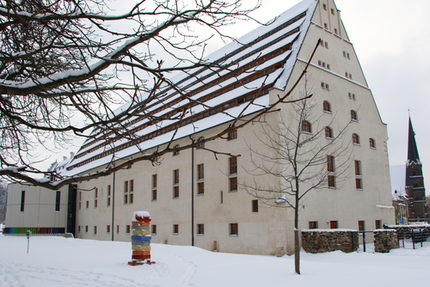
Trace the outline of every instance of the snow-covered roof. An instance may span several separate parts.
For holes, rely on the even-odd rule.
[[[130,134],[128,138],[118,137],[115,133],[99,135],[83,144],[68,167],[69,175],[77,174],[98,166],[103,165],[115,159],[120,159],[165,143],[199,132],[217,125],[231,121],[245,109],[244,116],[264,109],[269,103],[268,92],[275,88],[284,90],[287,84],[317,4],[317,0],[304,0],[274,19],[210,55],[207,60],[216,63],[219,67],[204,67],[182,73],[174,76],[170,81],[175,84],[175,90],[169,86],[161,88],[157,101],[146,104],[145,115],[141,117],[137,116],[122,124]],[[252,99],[252,104],[247,106]]]

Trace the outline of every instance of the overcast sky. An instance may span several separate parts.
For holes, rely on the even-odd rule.
[[[350,39],[354,46],[369,85],[372,91],[383,120],[388,126],[389,141],[388,141],[390,165],[400,165],[405,163],[407,154],[408,108],[411,115],[421,160],[424,168],[424,176],[427,176],[427,195],[430,195],[430,135],[428,131],[430,125],[428,121],[430,113],[430,27],[428,19],[430,0],[335,0],[337,7],[341,12],[342,19]],[[262,6],[254,16],[266,22],[300,1],[297,0],[262,0]]]

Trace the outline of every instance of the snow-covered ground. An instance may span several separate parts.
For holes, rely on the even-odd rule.
[[[293,271],[294,258],[286,256],[281,258],[266,256],[227,254],[210,252],[198,248],[157,244],[152,244],[152,257],[157,263],[153,265],[132,266],[126,265],[131,257],[131,243],[96,241],[54,237],[34,236],[30,238],[30,249],[27,255],[27,239],[23,236],[0,236],[0,286],[40,286],[44,287],[55,286],[112,286],[116,287],[127,286],[257,286],[313,286],[380,286],[401,287],[414,285],[427,286],[430,269],[430,242],[425,243],[425,247],[418,247],[415,251],[410,248],[393,250],[388,254],[367,253],[359,252],[348,254],[337,252],[316,255],[302,252],[302,276],[295,275]]]

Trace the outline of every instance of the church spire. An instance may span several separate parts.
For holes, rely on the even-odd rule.
[[[422,165],[419,156],[416,142],[412,124],[410,116],[409,117],[408,148],[408,159],[406,167],[406,193],[408,198],[409,222],[420,221],[429,221],[429,216],[428,209],[426,205],[426,197],[425,193],[424,180],[422,170]]]
[[[408,141],[408,160],[407,158],[408,165],[412,163],[419,164],[420,164],[419,154],[418,152],[417,145],[415,139],[415,135],[410,116],[409,118],[409,122]]]

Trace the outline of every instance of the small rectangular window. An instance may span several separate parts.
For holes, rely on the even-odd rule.
[[[130,232],[130,225],[126,225],[126,233],[129,234]]]
[[[98,202],[98,190],[99,189],[95,188],[94,197],[94,207],[97,208]]]
[[[151,224],[151,233],[153,234],[157,234],[157,225],[153,224],[152,226]]]
[[[153,201],[157,200],[157,174],[153,174],[152,177],[152,199]]]
[[[132,180],[134,179],[130,180],[130,184],[129,197],[129,202],[131,205],[134,201],[134,180]]]
[[[117,229],[116,232],[119,233],[120,229],[119,225],[117,225]]]
[[[20,210],[22,212],[24,212],[25,204],[25,191],[23,190],[21,191],[21,195]]]
[[[177,224],[173,224],[173,234],[178,234],[179,232],[179,225]]]
[[[152,186],[153,190],[155,188],[157,188],[157,174],[153,174],[152,177]]]
[[[258,200],[252,200],[252,212],[258,212],[258,206],[259,208],[258,204]]]
[[[128,204],[128,181],[125,181],[124,184],[124,204]]]
[[[354,161],[355,171],[355,175],[361,175],[361,161],[356,160]]]
[[[111,185],[108,185],[107,188],[107,206],[110,206],[111,204]]]
[[[178,187],[177,185],[173,187],[173,198],[178,198],[179,196],[179,185]]]
[[[327,170],[330,174],[330,172],[335,172],[335,161],[334,156],[332,156],[328,155],[327,158]]]
[[[337,229],[338,227],[338,221],[330,221],[330,229]]]
[[[88,233],[88,225],[86,225],[85,228],[85,232]]]
[[[232,236],[237,236],[238,234],[238,223],[230,223],[229,228],[230,226],[229,230],[229,234]]]
[[[203,180],[204,178],[204,164],[202,163],[203,164],[198,164],[197,167],[198,174],[197,179],[199,180]]]
[[[336,182],[335,177],[334,175],[328,175],[328,187],[333,188],[337,187],[336,186]]]
[[[237,191],[237,177],[230,177],[229,180],[229,191],[232,192]]]
[[[309,221],[309,229],[318,229],[318,221]]]
[[[112,227],[109,225],[107,225],[106,228],[106,232],[109,233],[111,232],[110,228]]]
[[[60,191],[56,191],[55,207],[55,211],[60,211],[60,205],[61,195]]]
[[[237,172],[237,157],[235,156],[233,156],[229,158],[229,173],[230,175],[238,173]]]
[[[381,220],[375,220],[375,228],[377,229],[381,229],[382,225]]]
[[[197,234],[200,235],[204,235],[204,224],[197,224]]]
[[[204,194],[204,182],[198,182],[197,185],[197,194]]]
[[[174,184],[179,184],[179,169],[175,169],[173,172],[173,184],[176,185]]]
[[[358,227],[359,231],[364,231],[365,229],[365,221],[363,220],[359,220],[358,223]]]
[[[81,209],[82,201],[82,192],[79,192],[79,209]]]
[[[355,182],[356,180],[356,189],[363,189],[362,183],[362,179],[360,178],[356,178]]]
[[[97,234],[97,226],[94,226],[94,234]]]

